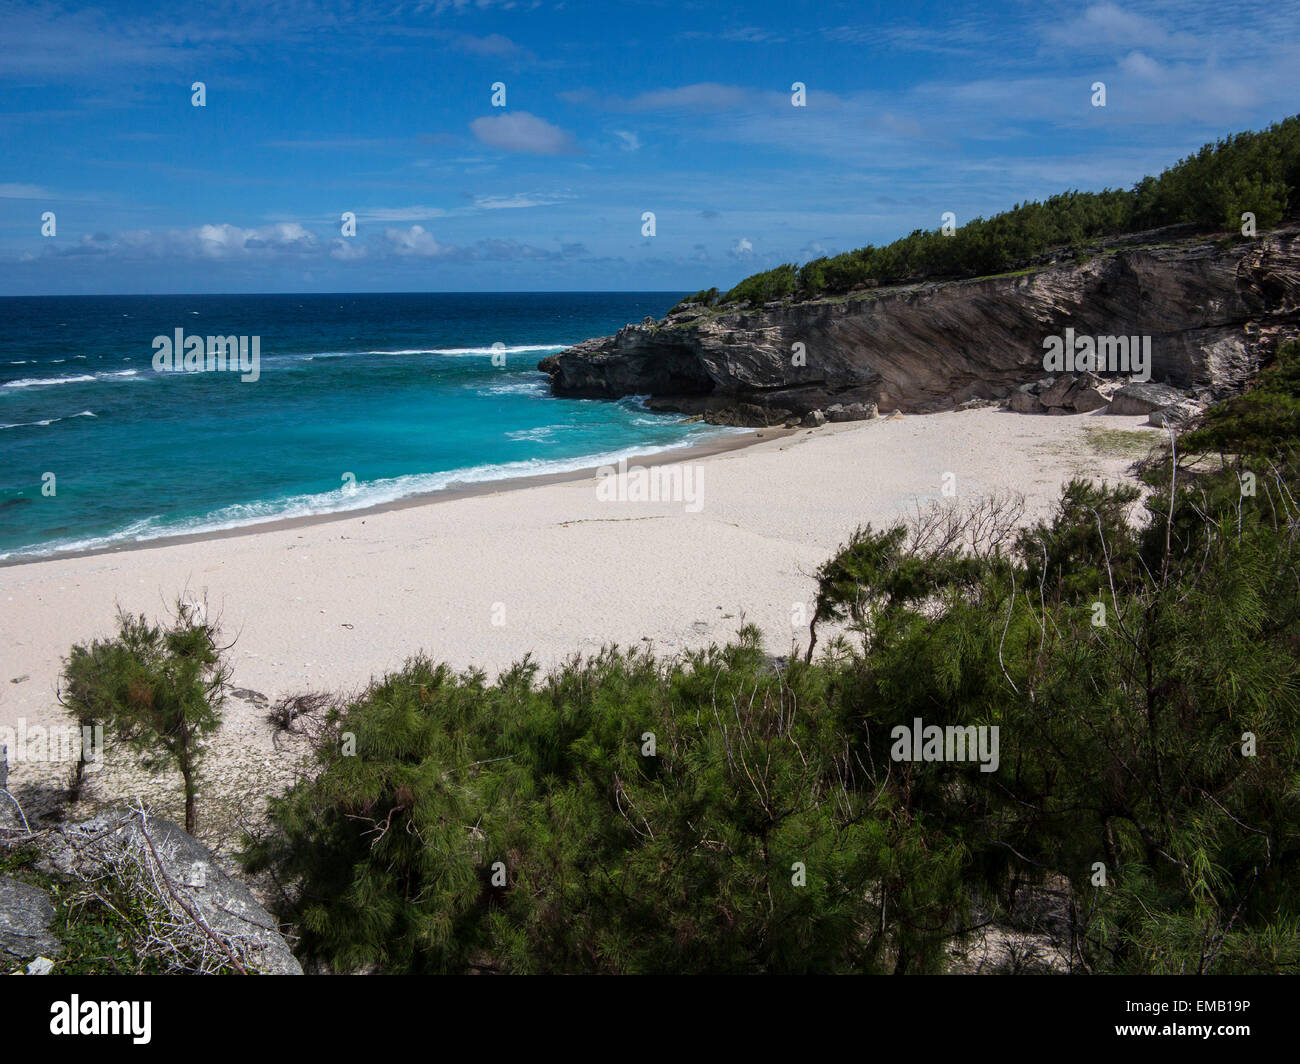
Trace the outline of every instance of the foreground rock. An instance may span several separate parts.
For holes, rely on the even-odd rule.
[[[1007,408],[1018,413],[1047,414],[1083,413],[1099,410],[1116,415],[1134,415],[1149,414],[1148,424],[1158,427],[1179,427],[1190,421],[1205,408],[1205,404],[1191,397],[1187,391],[1155,382],[1127,382],[1103,379],[1092,373],[1078,375],[1068,374],[1056,378],[1048,377],[1019,386],[1006,402]]]
[[[0,877],[0,963],[6,968],[12,968],[16,962],[25,962],[40,957],[56,957],[61,951],[61,945],[50,930],[55,908],[46,893],[34,886],[6,877]]]
[[[277,924],[243,883],[225,873],[204,846],[169,821],[133,810],[115,809],[79,824],[52,829],[40,842],[42,854],[37,867],[52,873],[80,878],[140,873],[143,881],[187,939],[222,963],[263,974],[303,974],[300,965],[279,932]]]
[[[1172,245],[1116,248],[1085,263],[1044,267],[1033,273],[875,289],[835,299],[727,312],[697,310],[655,322],[627,326],[612,337],[590,340],[541,361],[555,395],[581,397],[655,396],[657,408],[693,413],[734,409],[731,424],[762,408],[800,419],[812,410],[861,403],[914,413],[953,408],[973,399],[998,399],[1031,412],[1099,410],[1107,394],[1093,381],[1059,404],[1014,397],[1018,386],[1043,376],[1044,339],[1072,327],[1079,336],[1151,337],[1151,379],[1204,399],[1233,395],[1281,343],[1300,335],[1300,230],[1284,229],[1226,247],[1218,240],[1198,239]]]
[[[1173,429],[1180,429],[1193,420],[1206,409],[1204,404],[1189,400],[1185,400],[1178,403],[1153,410],[1149,416],[1147,424],[1157,427]]]
[[[830,422],[844,422],[865,420],[877,417],[877,405],[873,403],[860,403],[833,404],[826,409],[825,416]]]
[[[768,427],[782,424],[790,417],[791,411],[778,407],[767,407],[746,403],[740,403],[733,406],[725,406],[720,409],[708,409],[703,416],[706,423],[723,426],[746,427]]]
[[[1108,413],[1119,415],[1137,415],[1148,414],[1161,409],[1178,405],[1186,400],[1187,396],[1184,392],[1166,385],[1153,382],[1134,382],[1121,387],[1112,398]]]

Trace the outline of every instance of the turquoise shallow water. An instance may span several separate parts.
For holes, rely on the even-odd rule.
[[[0,299],[0,558],[49,553],[365,507],[462,483],[570,469],[687,444],[724,431],[645,411],[635,398],[614,402],[554,399],[535,363],[550,352],[667,310],[680,296],[663,293],[443,294],[61,297]],[[187,335],[260,336],[260,377],[245,383],[233,372],[155,372],[153,339],[181,328]],[[52,473],[54,494],[42,492]]]

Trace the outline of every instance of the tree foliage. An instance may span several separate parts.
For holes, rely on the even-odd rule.
[[[151,623],[144,617],[120,611],[117,637],[74,645],[64,667],[62,701],[83,725],[101,724],[108,735],[138,752],[145,767],[152,771],[174,767],[183,777],[186,831],[193,835],[197,826],[198,769],[205,753],[203,738],[219,728],[229,667],[223,661],[216,625],[210,625],[195,606],[180,602],[169,626]]]
[[[690,306],[698,306],[711,307],[716,303],[719,297],[719,293],[716,286],[697,292],[680,300],[669,313],[672,313]]]
[[[1293,116],[1260,132],[1244,132],[1208,145],[1155,177],[1145,177],[1130,190],[1070,191],[1039,202],[1019,204],[990,218],[975,218],[947,235],[940,230],[918,230],[883,247],[867,246],[837,255],[819,257],[799,267],[787,264],[745,278],[718,300],[722,303],[738,301],[756,305],[790,296],[806,299],[849,292],[859,285],[894,284],[923,280],[985,276],[1025,268],[1058,248],[1079,248],[1099,240],[1175,224],[1192,224],[1203,230],[1240,232],[1244,212],[1253,213],[1257,230],[1274,226],[1300,209],[1300,116]]]

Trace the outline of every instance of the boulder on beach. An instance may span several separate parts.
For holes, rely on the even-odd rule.
[[[1205,409],[1204,404],[1188,399],[1176,404],[1156,409],[1151,412],[1148,418],[1147,424],[1157,427],[1166,428],[1179,428],[1192,420]]]
[[[826,408],[825,413],[827,419],[832,422],[844,422],[864,420],[876,417],[877,411],[876,404],[858,403],[834,404]]]
[[[1148,414],[1155,410],[1178,405],[1187,399],[1186,394],[1178,389],[1164,384],[1149,382],[1134,382],[1124,385],[1112,396],[1108,413],[1116,415],[1135,415]]]
[[[760,406],[756,404],[743,402],[706,410],[704,417],[707,424],[735,427],[769,427],[781,425],[791,416],[792,411],[784,408]]]
[[[1040,399],[1029,390],[1017,390],[1011,395],[1008,405],[1010,410],[1019,413],[1033,414],[1045,412],[1045,408]]]

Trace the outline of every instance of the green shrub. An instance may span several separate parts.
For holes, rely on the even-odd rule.
[[[739,302],[760,305],[766,302],[778,300],[791,295],[795,292],[797,281],[797,270],[792,264],[784,264],[773,269],[751,276],[734,287],[721,298],[722,303]]]
[[[301,893],[288,915],[300,923],[304,957],[344,971],[376,965],[386,971],[797,972],[936,970],[964,908],[956,878],[961,851],[897,816],[891,796],[855,786],[829,719],[805,710],[817,701],[814,672],[770,670],[751,628],[735,644],[664,665],[647,654],[613,651],[567,665],[538,684],[534,667],[523,663],[492,685],[416,658],[337,714],[334,735],[355,735],[355,757],[331,741],[320,749],[321,773],[274,804],[274,832],[247,850],[250,869],[271,868]]]
[[[719,294],[716,286],[702,290],[684,298],[674,305],[669,312],[671,314],[690,305],[712,306],[717,302]]]
[[[1216,453],[1266,461],[1284,461],[1293,451],[1300,438],[1300,342],[1292,342],[1281,346],[1274,362],[1263,370],[1245,393],[1209,408],[1193,432],[1184,437],[1181,445],[1193,451]]]
[[[1144,518],[1133,488],[1069,483],[1051,516],[1018,532],[1003,505],[856,534],[819,572],[814,623],[846,626],[816,660],[768,662],[751,627],[731,644],[670,661],[611,649],[542,677],[527,660],[492,682],[417,658],[332,714],[318,750],[319,770],[273,803],[269,833],[247,845],[249,868],[274,871],[307,962],[336,970],[578,972],[939,972],[974,925],[1012,923],[1051,938],[1067,971],[1097,973],[1293,973],[1300,962],[1300,563],[1293,427],[1300,386],[1298,348],[1286,347],[1250,393],[1210,410],[1200,426],[1148,463]],[[997,770],[976,762],[893,760],[893,738],[920,718],[926,726],[999,729]],[[1050,889],[1062,899],[1053,913],[1025,916],[1024,897]],[[1243,466],[1257,472],[1258,492],[1242,493]]]
[[[62,700],[81,724],[101,724],[107,734],[140,754],[143,765],[152,771],[173,767],[183,776],[186,832],[194,835],[197,825],[198,770],[205,753],[203,738],[218,729],[229,670],[222,660],[217,628],[201,618],[199,608],[179,602],[174,620],[167,627],[151,623],[144,617],[120,612],[118,637],[74,646],[64,666]]]

